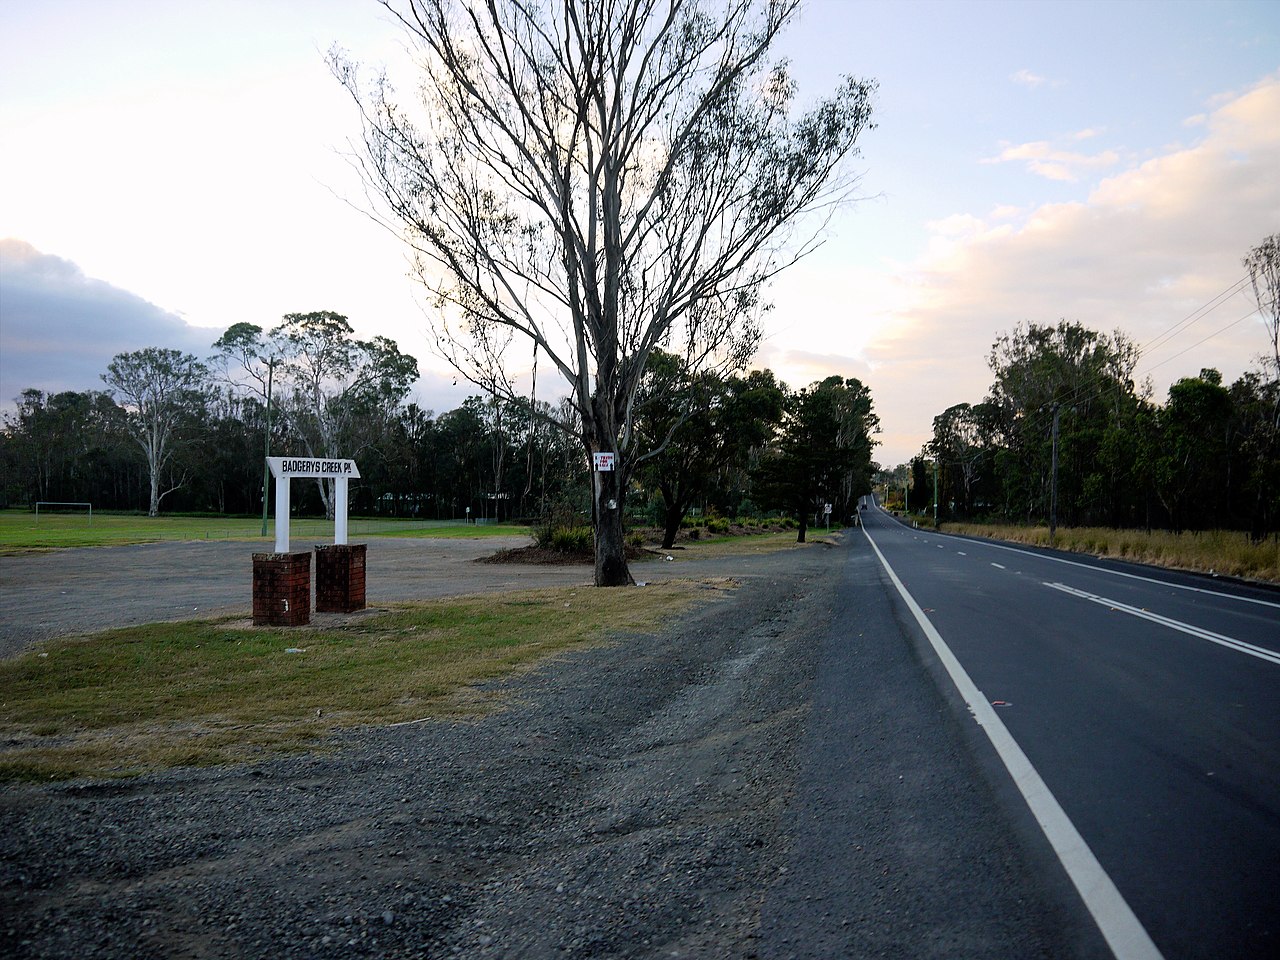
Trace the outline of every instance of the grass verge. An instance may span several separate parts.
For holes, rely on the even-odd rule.
[[[1234,531],[1213,531],[1173,533],[1165,531],[1118,530],[1107,528],[1058,528],[1055,545],[1057,549],[1103,557],[1128,560],[1169,568],[1280,583],[1280,546],[1273,538],[1254,545],[1246,533]],[[1022,527],[1007,525],[945,522],[943,531],[1045,547],[1049,546],[1048,527]]]
[[[493,705],[496,694],[478,691],[475,685],[529,666],[553,654],[628,631],[647,630],[727,588],[727,583],[682,581],[631,589],[548,589],[397,605],[305,628],[259,628],[225,619],[144,625],[44,643],[16,659],[0,662],[0,780],[57,780],[84,776],[121,777],[164,767],[250,761],[278,753],[313,748],[337,728],[474,714]]]
[[[268,537],[261,537],[261,518],[209,516],[162,516],[154,518],[139,515],[95,513],[91,522],[86,514],[41,514],[38,523],[31,511],[12,509],[0,511],[0,555],[33,550],[100,546],[162,541],[223,540],[261,540],[264,544],[274,542],[274,523],[268,523]],[[506,524],[469,524],[453,521],[402,520],[374,518],[350,518],[349,537],[404,537],[465,538],[530,535],[528,526]],[[291,520],[290,533],[292,538],[332,540],[334,523],[321,519],[301,518]]]

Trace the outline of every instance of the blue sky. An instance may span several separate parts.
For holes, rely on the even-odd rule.
[[[765,345],[757,359],[795,387],[832,372],[861,378],[870,386],[884,425],[881,462],[903,462],[928,438],[932,417],[953,403],[980,400],[991,379],[984,359],[994,339],[1018,323],[1072,320],[1148,343],[1242,278],[1240,256],[1280,225],[1280,3],[861,3],[811,2],[782,45],[804,94],[829,90],[841,72],[878,80],[877,125],[863,140],[861,200],[835,218],[820,251],[774,284]],[[398,32],[374,2],[80,2],[0,3],[0,239],[0,369],[0,400],[24,388],[92,389],[113,353],[153,344],[203,352],[223,328],[242,319],[270,326],[285,312],[331,308],[348,314],[362,335],[391,335],[423,364],[419,401],[446,410],[467,393],[429,352],[423,318],[397,242],[360,213],[361,187],[340,154],[356,127],[351,105],[322,63],[322,52],[337,41],[360,60],[403,68]],[[1234,379],[1267,345],[1246,297],[1238,294],[1143,359],[1158,399],[1172,380],[1212,364]]]

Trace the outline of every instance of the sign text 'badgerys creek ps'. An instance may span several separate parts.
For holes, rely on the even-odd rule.
[[[341,477],[359,479],[360,475],[354,459],[325,459],[282,457],[269,457],[268,461],[272,473],[276,478],[288,477],[311,478],[336,478]]]

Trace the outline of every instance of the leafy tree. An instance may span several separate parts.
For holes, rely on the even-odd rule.
[[[963,403],[949,408],[934,418],[934,435],[929,445],[931,455],[940,462],[941,483],[946,501],[955,503],[957,512],[964,516],[972,515],[975,505],[974,501],[979,482],[994,461],[994,435],[998,427],[998,409],[991,403],[974,405]]]
[[[1063,320],[1055,326],[1026,324],[997,339],[987,361],[995,377],[990,395],[998,425],[998,471],[1002,479],[1004,512],[1027,519],[1047,515],[1050,497],[1052,432],[1055,408],[1060,409],[1060,481],[1066,480],[1059,496],[1060,511],[1077,520],[1085,510],[1083,489],[1103,486],[1108,481],[1087,481],[1088,476],[1100,462],[1100,447],[1108,425],[1120,428],[1131,421],[1138,402],[1132,377],[1140,351],[1121,331],[1108,336]]]
[[[346,317],[331,311],[287,314],[268,335],[251,323],[234,324],[215,344],[217,362],[226,377],[245,386],[254,394],[265,397],[269,368],[274,365],[279,382],[279,408],[289,434],[309,458],[353,458],[373,445],[395,419],[398,409],[418,376],[417,360],[401,352],[392,340],[382,337],[359,341]],[[328,519],[333,519],[333,480],[317,479],[317,488]]]
[[[4,449],[4,499],[30,503],[38,500],[87,501],[100,506],[115,506],[123,484],[125,500],[132,491],[133,457],[124,412],[105,392],[96,391],[47,393],[34,389],[23,390],[12,414],[5,414],[0,438]]]
[[[161,499],[187,483],[188,472],[171,473],[169,469],[182,445],[192,440],[202,421],[208,397],[206,382],[207,368],[195,356],[171,349],[151,347],[115,355],[102,378],[127,412],[132,436],[144,453],[149,479],[149,516],[158,516]]]
[[[743,1],[716,10],[695,0],[562,0],[556,4],[411,1],[385,5],[405,28],[423,69],[421,116],[401,108],[384,78],[363,90],[354,65],[335,52],[331,68],[355,98],[364,121],[364,172],[418,257],[418,275],[441,309],[435,332],[439,349],[462,374],[489,392],[515,398],[502,361],[512,338],[527,338],[569,384],[573,416],[560,425],[574,430],[586,453],[615,453],[616,470],[592,475],[597,585],[631,583],[624,552],[622,517],[628,482],[642,455],[633,421],[634,402],[650,357],[660,347],[679,352],[691,373],[719,360],[741,365],[759,338],[754,318],[764,282],[809,248],[793,238],[799,218],[847,195],[851,183],[838,172],[869,123],[873,84],[847,79],[834,95],[795,117],[795,86],[784,65],[768,66],[769,48],[798,9],[798,0]]]
[[[691,375],[676,355],[655,350],[637,398],[635,420],[637,433],[653,453],[641,463],[639,477],[657,488],[664,503],[663,548],[671,548],[690,506],[711,494],[714,485],[732,471],[746,473],[753,453],[763,447],[781,424],[786,390],[769,371],[754,371],[746,377],[720,375],[710,370]]]
[[[1158,415],[1159,451],[1151,463],[1156,491],[1176,530],[1212,526],[1214,506],[1218,501],[1214,494],[1224,487],[1231,405],[1230,392],[1221,385],[1221,377],[1217,370],[1203,370],[1199,377],[1181,379],[1170,387],[1168,402]]]
[[[858,497],[871,491],[872,451],[878,424],[869,390],[857,379],[832,376],[793,395],[785,413],[782,434],[775,448],[763,457],[757,469],[755,494],[763,502],[794,513],[799,521],[798,542],[805,542],[809,516],[822,503],[831,502],[835,517],[845,517]]]

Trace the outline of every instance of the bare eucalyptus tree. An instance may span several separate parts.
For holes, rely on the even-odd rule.
[[[194,356],[177,350],[152,347],[115,355],[102,378],[127,414],[131,434],[146,456],[149,479],[149,516],[157,516],[162,498],[184,485],[188,478],[186,470],[176,474],[169,471],[179,447],[199,427],[207,401],[207,368]]]
[[[385,0],[384,5],[406,30],[421,75],[419,104],[404,105],[384,75],[365,85],[343,52],[331,52],[330,66],[358,104],[364,124],[359,163],[386,220],[401,231],[414,252],[417,276],[432,295],[436,346],[461,374],[492,394],[512,395],[503,354],[516,341],[547,358],[567,384],[585,453],[614,453],[615,471],[594,473],[595,582],[601,586],[631,583],[624,554],[622,512],[628,478],[645,452],[632,427],[633,401],[648,359],[659,347],[685,356],[690,371],[713,363],[742,364],[757,345],[761,288],[770,277],[808,251],[832,205],[849,197],[854,183],[843,164],[870,123],[873,82],[846,78],[832,95],[801,111],[785,63],[770,64],[770,48],[798,9],[799,0],[505,0]]]

